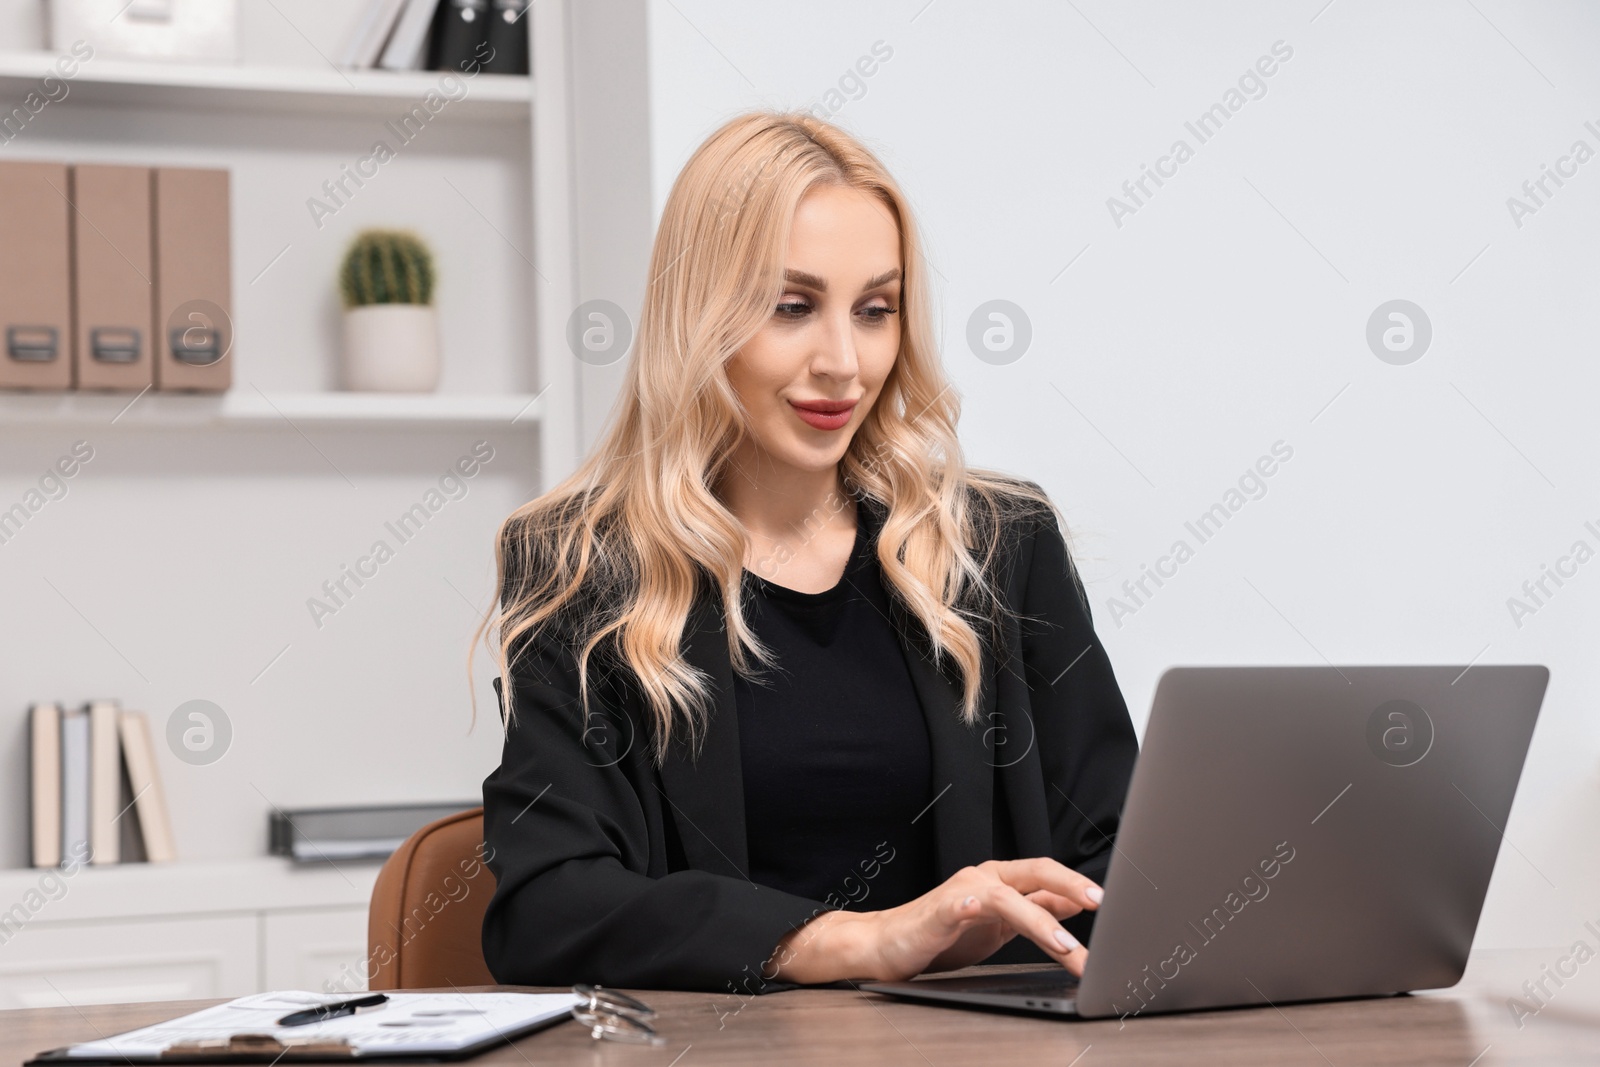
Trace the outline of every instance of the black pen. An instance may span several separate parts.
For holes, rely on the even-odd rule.
[[[367,996],[297,1011],[284,1016],[277,1021],[278,1026],[296,1026],[327,1021],[337,1017],[354,1014],[360,1008],[374,1006],[384,1003],[389,999],[385,994],[375,994]]]

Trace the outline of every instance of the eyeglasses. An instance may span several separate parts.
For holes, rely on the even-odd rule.
[[[655,1018],[656,1012],[641,1001],[629,995],[596,985],[574,984],[571,991],[584,1000],[571,1008],[572,1016],[590,1029],[591,1037],[597,1040],[604,1038],[623,1042],[656,1046],[665,1045],[665,1039],[657,1035],[649,1020]]]

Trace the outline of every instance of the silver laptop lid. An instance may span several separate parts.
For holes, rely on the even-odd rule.
[[[1086,1017],[1122,1016],[1196,1008],[1378,994],[1453,985],[1463,971],[1549,674],[1545,666],[1173,668],[1162,676],[1127,799],[1076,1007]]]

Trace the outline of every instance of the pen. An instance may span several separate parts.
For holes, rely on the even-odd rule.
[[[360,1008],[374,1006],[384,1003],[389,999],[385,994],[374,994],[367,996],[319,1006],[290,1013],[280,1018],[276,1024],[280,1026],[296,1026],[327,1021],[334,1018],[354,1014]]]

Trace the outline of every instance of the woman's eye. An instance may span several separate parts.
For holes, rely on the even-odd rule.
[[[889,316],[898,313],[898,308],[885,306],[874,305],[862,309],[862,313],[874,324],[878,324],[887,320]]]
[[[779,303],[776,307],[775,312],[782,317],[795,318],[801,317],[810,310],[810,305],[804,302],[792,301]]]

